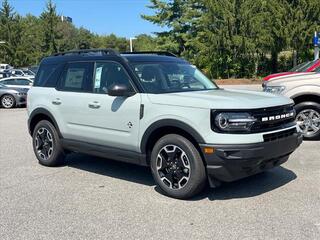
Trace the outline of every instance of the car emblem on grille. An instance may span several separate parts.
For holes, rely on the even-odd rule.
[[[294,117],[294,111],[291,112],[277,115],[276,115],[264,117],[262,117],[261,121],[264,122],[275,121],[279,120],[286,119]]]

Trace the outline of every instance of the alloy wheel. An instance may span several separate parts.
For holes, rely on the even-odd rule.
[[[1,102],[3,107],[6,108],[12,108],[14,104],[15,101],[13,97],[9,95],[6,95],[2,97]]]
[[[35,140],[36,151],[38,155],[41,159],[46,160],[50,158],[53,153],[53,139],[52,135],[49,131],[49,130],[43,127],[38,129]]]
[[[309,136],[314,134],[318,132],[320,129],[320,113],[312,109],[305,109],[298,113],[296,117],[296,121],[299,127],[305,136]]]
[[[186,153],[179,147],[175,145],[165,145],[159,152],[157,156],[156,165],[157,169],[157,173],[164,184],[171,189],[175,189],[174,190],[183,188],[188,182],[190,178],[191,171],[190,162]]]

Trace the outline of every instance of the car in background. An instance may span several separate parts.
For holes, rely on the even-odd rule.
[[[13,67],[8,64],[0,64],[0,73],[6,70],[12,69]]]
[[[30,70],[35,74],[36,74],[39,68],[39,66],[37,65],[35,65],[28,68]]]
[[[22,69],[22,70],[24,74],[24,76],[31,77],[35,77],[36,74],[32,71],[29,69]]]
[[[9,70],[5,70],[1,72],[0,73],[0,79],[5,78],[9,78],[11,75],[11,71]]]
[[[7,87],[20,88],[25,88],[29,89],[32,86],[33,82],[34,81],[29,78],[25,77],[10,77],[8,78],[0,79],[0,83],[7,86]]]
[[[15,107],[26,104],[27,97],[27,93],[29,89],[25,88],[14,88],[8,87],[0,83],[0,106],[7,109]]]
[[[316,140],[320,139],[320,73],[316,73],[309,75],[289,75],[272,79],[264,83],[264,91],[267,92],[279,95],[283,95],[289,97],[293,100],[295,104],[296,116],[296,121],[298,125],[304,136],[304,139],[311,140]]]
[[[317,60],[309,61],[298,65],[287,72],[285,72],[277,73],[269,75],[262,80],[267,81],[268,81],[276,78],[291,75],[299,75],[308,73],[310,74],[314,74],[314,72],[320,72],[320,61],[319,59]]]

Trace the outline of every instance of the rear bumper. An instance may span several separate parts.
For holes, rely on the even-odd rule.
[[[296,133],[291,136],[273,141],[253,144],[225,145],[216,145],[200,144],[206,163],[209,180],[210,183],[213,187],[215,180],[226,182],[230,182],[236,180],[249,176],[280,165],[288,160],[289,155],[302,143],[302,136],[300,133]],[[206,154],[204,151],[204,147],[213,147],[215,150],[213,154]]]

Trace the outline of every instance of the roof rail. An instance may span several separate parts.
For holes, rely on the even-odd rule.
[[[173,57],[177,57],[176,55],[168,51],[140,51],[136,52],[121,52],[121,54],[143,54],[158,55],[169,56]]]
[[[63,52],[56,53],[51,56],[63,56],[68,55],[66,56],[73,55],[79,55],[83,54],[94,55],[97,53],[100,53],[102,55],[119,55],[119,54],[116,50],[112,49],[82,49],[78,50],[74,50]]]

